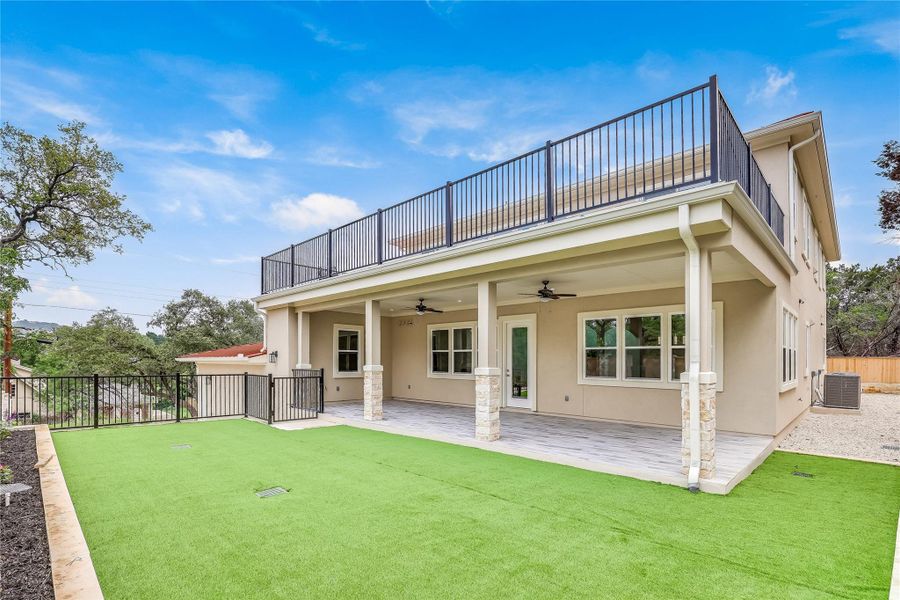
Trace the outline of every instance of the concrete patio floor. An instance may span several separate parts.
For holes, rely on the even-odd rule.
[[[328,403],[320,419],[360,427],[463,445],[596,471],[686,487],[686,476],[681,473],[681,430],[677,428],[550,416],[511,410],[501,411],[501,440],[483,443],[474,438],[474,407],[394,400],[385,400],[383,421],[370,422],[363,419],[362,402]],[[775,446],[773,437],[716,431],[717,470],[714,478],[700,481],[702,491],[726,494],[767,457]]]

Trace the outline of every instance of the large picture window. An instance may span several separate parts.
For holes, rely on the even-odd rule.
[[[666,306],[579,314],[579,384],[629,387],[676,388],[680,385],[681,374],[687,370],[687,324],[683,305]],[[717,300],[713,305],[713,313],[710,325],[710,349],[711,367],[717,374],[717,389],[723,390],[722,324],[723,304]]]
[[[474,336],[474,323],[435,325],[429,327],[428,332],[429,356],[429,376],[471,376],[474,371],[474,355],[475,351]]]
[[[363,326],[351,325],[334,325],[334,342],[333,346],[334,356],[334,374],[338,377],[352,377],[361,376],[362,370],[362,358],[361,354],[363,330]]]

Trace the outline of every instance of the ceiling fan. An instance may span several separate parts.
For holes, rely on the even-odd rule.
[[[543,288],[539,289],[536,294],[522,293],[518,294],[525,296],[534,296],[538,297],[540,302],[548,302],[552,300],[555,300],[566,297],[576,297],[576,294],[556,293],[553,288],[548,288],[549,280],[543,280]]]
[[[417,315],[423,315],[427,312],[438,313],[443,313],[443,311],[435,308],[427,307],[424,303],[424,298],[420,298],[418,304],[414,307],[406,307],[405,310],[415,310]]]

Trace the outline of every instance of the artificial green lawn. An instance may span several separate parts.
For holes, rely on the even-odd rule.
[[[343,426],[288,432],[243,420],[55,432],[52,437],[106,598],[398,598],[550,598],[887,598],[900,498],[900,467],[777,452],[727,497],[690,493],[683,489],[456,446]],[[289,494],[259,500],[253,491],[278,485],[291,489]],[[795,469],[814,474],[811,479],[791,475]],[[189,450],[173,450],[174,444],[192,444]]]

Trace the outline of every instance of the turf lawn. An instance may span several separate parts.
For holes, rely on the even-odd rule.
[[[56,432],[53,439],[106,599],[319,598],[880,598],[887,598],[900,498],[900,468],[778,452],[727,497],[690,493],[680,488],[591,472],[468,448],[342,426],[289,432],[242,420]],[[277,485],[290,489],[288,494],[260,500],[253,491]],[[791,475],[794,470],[812,473],[811,479]],[[173,450],[175,444],[192,444],[191,449]]]

